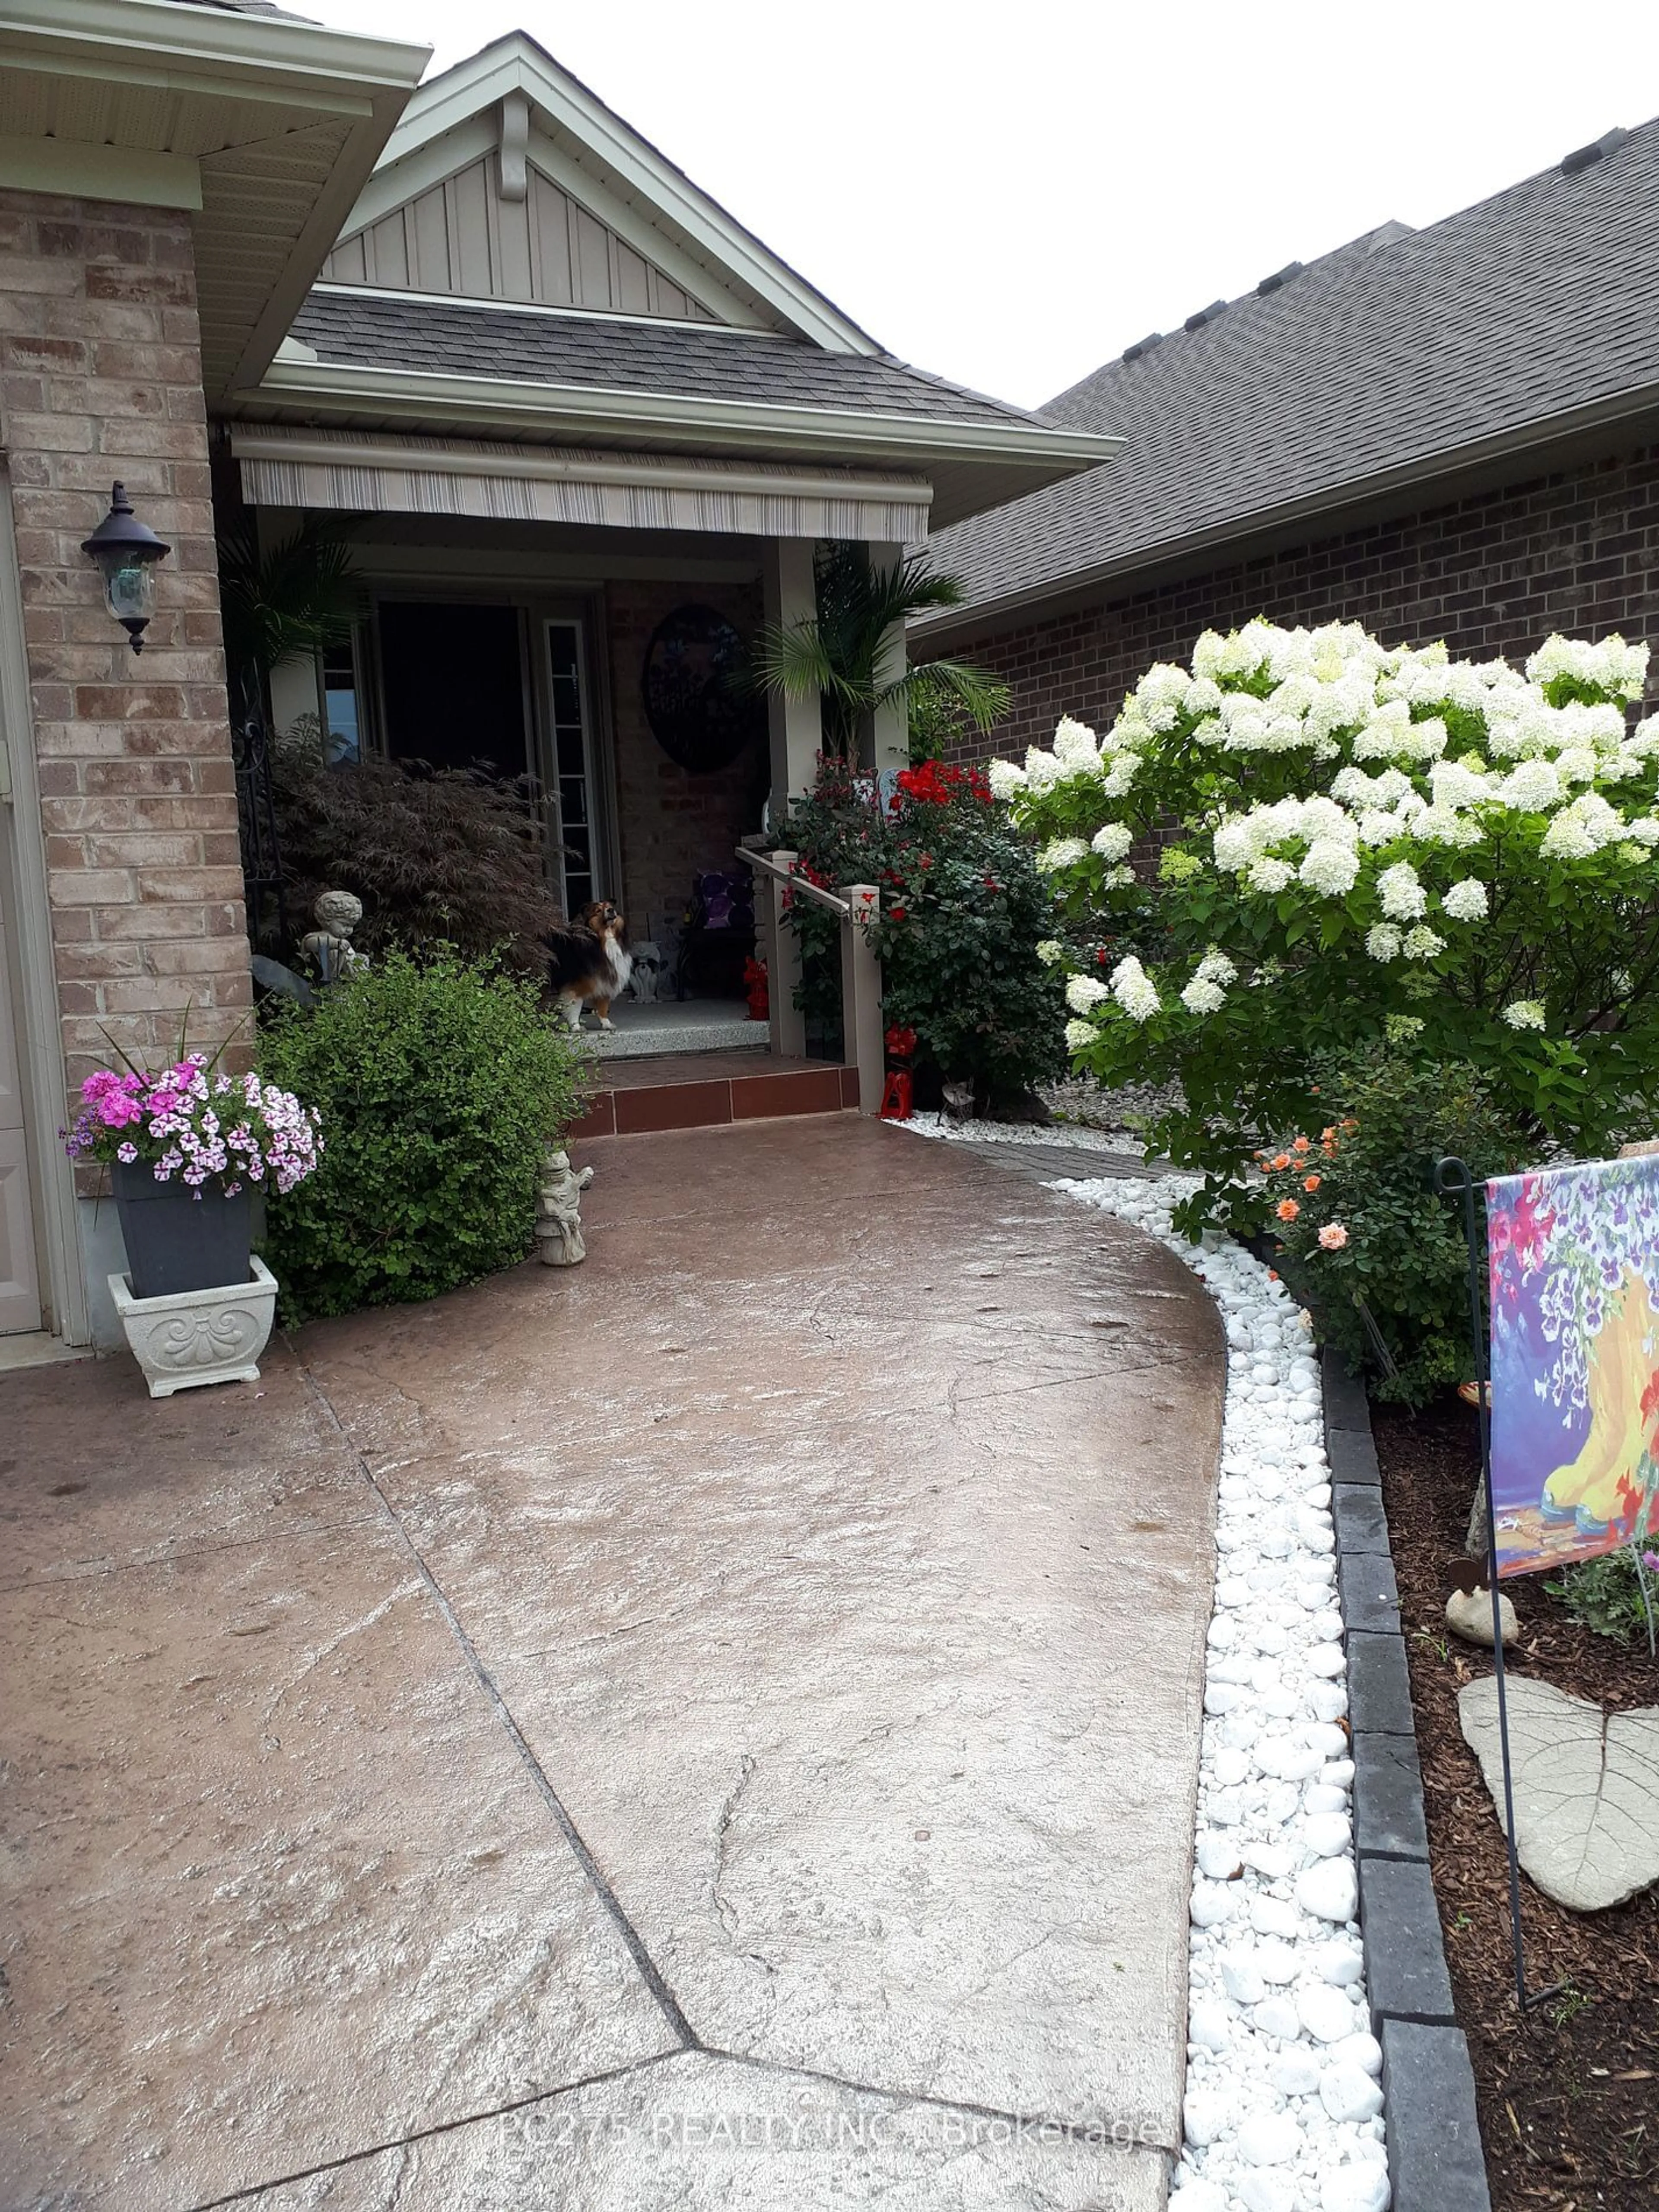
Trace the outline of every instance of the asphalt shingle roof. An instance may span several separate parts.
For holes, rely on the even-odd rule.
[[[343,289],[313,292],[292,327],[292,337],[314,349],[323,362],[642,393],[823,409],[947,422],[1054,427],[1027,411],[953,386],[889,356],[831,353],[805,341],[778,336],[562,313],[547,314]]]
[[[1129,360],[1114,361],[1039,410],[1058,424],[1123,434],[1126,443],[1115,463],[1030,494],[939,532],[931,544],[939,564],[962,576],[973,605],[1037,596],[1103,566],[1126,574],[1177,555],[1185,539],[1244,538],[1280,509],[1331,503],[1395,470],[1455,464],[1463,449],[1659,384],[1659,123],[1648,123],[1572,175],[1557,167],[1421,231],[1390,224],[1310,265],[1265,295],[1251,293]]]
[[[307,23],[316,27],[316,19],[297,15],[276,5],[273,0],[176,0],[176,3],[202,7],[219,11]]]

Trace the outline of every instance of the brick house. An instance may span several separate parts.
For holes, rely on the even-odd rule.
[[[260,543],[280,542],[307,513],[337,516],[354,544],[363,613],[348,647],[274,672],[266,704],[279,730],[315,713],[335,748],[441,760],[488,756],[538,789],[558,896],[617,898],[646,928],[758,822],[764,798],[803,787],[818,745],[816,711],[778,704],[735,751],[686,766],[652,721],[641,660],[667,635],[679,669],[722,636],[810,612],[814,544],[835,538],[887,550],[1098,462],[1114,442],[958,390],[899,363],[525,37],[514,33],[423,87],[426,50],[333,32],[252,0],[10,0],[0,38],[0,1337],[108,1340],[107,1274],[123,1263],[112,1209],[77,1188],[56,1139],[70,1091],[112,1048],[155,1054],[189,1011],[193,1040],[214,1044],[252,1006],[237,769],[220,626],[215,516],[250,511]],[[120,480],[141,520],[168,543],[141,659],[111,619],[82,546]],[[866,733],[874,763],[903,759],[902,722],[890,715]]]
[[[912,629],[913,658],[947,651],[976,659],[1012,685],[1012,715],[993,735],[960,748],[969,758],[1048,743],[1061,713],[1104,725],[1148,665],[1188,655],[1199,632],[1262,616],[1288,624],[1356,619],[1392,642],[1445,641],[1457,654],[1523,656],[1551,633],[1659,635],[1659,123],[1569,154],[1557,167],[1422,231],[1391,222],[1310,264],[1275,271],[1243,298],[1200,309],[1170,336],[1152,335],[1038,411],[1054,422],[1124,438],[1112,463],[942,531],[930,550],[968,585],[968,605]]]

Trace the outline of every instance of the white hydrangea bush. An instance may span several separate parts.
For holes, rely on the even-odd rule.
[[[1551,638],[1524,665],[1451,659],[1444,647],[1387,647],[1356,624],[1288,629],[1259,621],[1199,639],[1189,668],[1162,664],[1147,672],[1104,734],[1062,719],[1051,748],[990,766],[991,787],[1030,835],[1069,921],[1071,945],[1092,946],[1093,968],[1072,981],[1067,1042],[1079,1066],[1109,1083],[1181,1080],[1188,1103],[1155,1133],[1178,1163],[1230,1180],[1260,1139],[1304,1118],[1313,1069],[1331,1053],[1387,1042],[1428,1059],[1471,1060],[1538,1132],[1595,1146],[1659,1092],[1659,719],[1635,720],[1649,667],[1647,645]]]

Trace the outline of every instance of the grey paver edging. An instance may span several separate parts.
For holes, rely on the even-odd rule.
[[[1466,2038],[1456,2025],[1431,1878],[1405,1646],[1369,1407],[1363,1386],[1328,1349],[1322,1358],[1327,1449],[1332,1471],[1340,1596],[1347,1648],[1362,1941],[1374,2032],[1382,2044],[1392,2212],[1490,2212],[1491,2203],[1476,2116],[1474,2083]]]

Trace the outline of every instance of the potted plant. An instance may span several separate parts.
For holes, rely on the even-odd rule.
[[[225,1074],[204,1054],[182,1052],[179,1059],[155,1073],[134,1066],[94,1073],[82,1085],[82,1109],[64,1140],[70,1158],[107,1164],[128,1257],[128,1273],[109,1278],[112,1296],[129,1343],[156,1396],[199,1382],[254,1377],[274,1313],[276,1282],[251,1251],[251,1194],[255,1189],[289,1190],[314,1170],[322,1146],[316,1111],[254,1073]]]

